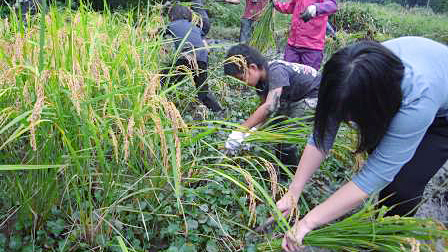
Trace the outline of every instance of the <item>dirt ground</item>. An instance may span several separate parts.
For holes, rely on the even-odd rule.
[[[418,217],[426,217],[438,220],[444,224],[448,229],[448,161],[431,180],[427,186],[424,193],[424,200],[418,211],[416,215]],[[448,250],[441,241],[439,241],[436,248],[437,248],[436,252],[443,252]]]
[[[432,179],[427,186],[424,193],[424,202],[420,207],[417,213],[417,217],[430,217],[434,219],[438,220],[442,222],[448,227],[448,161],[444,166]]]

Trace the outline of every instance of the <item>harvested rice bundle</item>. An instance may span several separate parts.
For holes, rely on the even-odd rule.
[[[275,47],[274,28],[274,5],[272,1],[270,1],[267,3],[259,20],[256,24],[252,37],[249,43],[252,46],[260,50],[261,53],[266,53],[268,49]]]
[[[434,241],[442,239],[448,247],[448,232],[442,224],[430,219],[424,219],[409,217],[402,217],[396,216],[384,217],[385,212],[387,211],[386,207],[377,210],[372,204],[365,207],[359,212],[343,220],[312,231],[304,237],[303,244],[307,246],[313,246],[335,250],[356,251],[364,250],[385,251],[436,251]],[[257,251],[282,251],[281,244],[283,239],[277,239],[272,241],[257,245]],[[421,241],[433,241],[432,243],[421,243]]]

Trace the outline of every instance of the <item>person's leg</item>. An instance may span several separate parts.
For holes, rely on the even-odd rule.
[[[178,58],[173,69],[165,69],[160,72],[161,74],[160,83],[162,87],[166,85],[168,86],[172,83],[176,83],[181,81],[185,76],[185,73],[175,73],[175,68],[179,66],[183,65],[187,68],[191,68],[189,61],[185,58],[183,57],[179,57],[181,58]]]
[[[248,43],[250,40],[252,32],[252,20],[244,18],[241,18],[240,29],[240,33],[239,42],[242,43]]]
[[[287,44],[286,43],[284,55],[284,60],[289,62],[300,63],[301,63],[301,56],[299,52],[298,53],[297,48],[291,46]]]
[[[297,165],[300,160],[298,153],[298,149],[296,144],[285,143],[281,143],[277,145],[276,155],[283,164],[289,166],[294,174]],[[289,118],[301,118],[305,115],[305,111],[307,106],[304,100],[294,102],[283,102],[288,104],[279,110],[278,115],[283,115]],[[300,127],[299,125],[295,124],[290,127]]]
[[[201,35],[204,39],[210,30],[211,26],[208,16],[202,16],[202,24]]]
[[[222,110],[221,106],[220,105],[214,96],[214,95],[209,92],[209,88],[207,82],[206,83],[207,75],[207,63],[202,61],[198,61],[197,63],[199,68],[197,73],[194,74],[194,80],[196,88],[198,88],[198,99],[206,106],[214,112],[217,112]]]
[[[321,69],[320,68],[323,57],[323,52],[320,50],[303,49],[305,48],[301,49],[301,62],[297,62],[299,63],[310,66],[316,69],[317,70]]]
[[[423,138],[411,160],[403,166],[392,182],[380,192],[379,200],[383,200],[380,205],[390,206],[396,206],[386,214],[390,216],[397,215],[403,216],[415,214],[422,197],[425,187],[429,181],[443,165],[448,159],[448,121],[444,118],[436,118]]]

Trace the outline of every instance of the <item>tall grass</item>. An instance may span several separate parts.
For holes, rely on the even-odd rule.
[[[110,221],[116,216],[118,203],[137,197],[142,197],[151,204],[158,204],[153,192],[168,185],[180,198],[180,184],[184,171],[182,166],[179,134],[187,129],[175,106],[159,93],[159,58],[163,40],[155,33],[163,24],[160,14],[160,8],[153,8],[149,14],[135,17],[133,12],[118,14],[105,13],[100,15],[82,7],[76,12],[51,6],[48,12],[42,12],[41,21],[36,16],[29,20],[28,28],[21,32],[21,24],[14,15],[1,23],[1,53],[0,60],[2,67],[1,101],[3,113],[1,132],[1,162],[12,166],[1,166],[2,170],[15,168],[15,172],[3,172],[1,182],[7,184],[4,202],[11,206],[17,205],[21,206],[19,221],[32,221],[34,230],[40,229],[52,208],[60,208],[73,222],[73,232],[78,238],[94,244],[96,235],[114,233]],[[25,171],[25,167],[40,168],[36,171]],[[46,169],[56,165],[61,169]]]
[[[207,143],[203,139],[215,133],[185,123],[181,113],[171,99],[180,93],[177,89],[183,83],[161,90],[160,73],[164,46],[168,42],[157,33],[164,24],[159,6],[152,6],[145,15],[137,10],[120,13],[96,13],[83,6],[77,11],[50,6],[47,12],[42,12],[41,16],[30,17],[26,29],[14,14],[0,23],[0,63],[1,67],[0,99],[2,113],[0,119],[0,208],[6,211],[0,215],[0,229],[6,231],[11,240],[16,236],[31,237],[29,244],[38,244],[43,229],[63,240],[61,250],[89,248],[126,248],[130,250],[157,247],[153,242],[161,237],[161,247],[166,247],[183,237],[202,237],[196,231],[194,218],[198,208],[194,200],[185,196],[195,192],[194,187],[202,180],[213,180],[222,176],[239,185],[239,189],[229,196],[242,214],[239,218],[248,218],[249,222],[241,225],[230,213],[230,209],[214,209],[222,214],[212,216],[229,216],[228,222],[246,229],[256,223],[255,209],[257,202],[268,202],[273,207],[269,183],[259,183],[242,166],[251,166],[253,172],[269,161],[255,162],[247,157],[231,164],[210,165],[217,162],[202,150],[210,147],[217,156],[219,143]],[[237,246],[223,226],[219,226],[225,238],[217,238],[223,246]],[[170,231],[171,223],[176,223],[179,233]],[[250,199],[250,207],[239,199],[246,196]],[[196,136],[191,132],[204,131],[201,135]],[[195,94],[185,94],[190,101]],[[193,81],[186,77],[184,83]]]
[[[421,36],[430,38],[443,43],[448,43],[448,14],[436,14],[431,9],[419,7],[409,9],[396,4],[390,4],[382,5],[370,3],[365,3],[345,2],[340,5],[340,9],[331,19],[338,30],[353,33],[361,34],[365,36],[369,32],[375,39],[378,35],[378,40],[403,36]]]

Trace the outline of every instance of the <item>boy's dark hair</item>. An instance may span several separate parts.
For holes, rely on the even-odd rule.
[[[263,55],[256,49],[252,47],[245,44],[240,44],[234,46],[230,48],[226,57],[227,62],[224,65],[224,74],[234,76],[244,73],[246,68],[251,64],[255,64],[261,69],[265,69],[266,71],[268,65],[267,61]],[[240,55],[245,59],[247,65],[243,66],[238,62],[229,61],[229,57],[237,56]]]
[[[168,15],[170,21],[174,21],[184,19],[189,21],[190,23],[192,20],[192,11],[186,6],[175,4],[170,9]]]
[[[314,139],[318,147],[323,149],[330,117],[343,122],[352,121],[356,123],[359,131],[357,152],[372,151],[376,148],[387,131],[391,121],[399,110],[402,100],[401,82],[404,74],[404,66],[399,58],[391,51],[379,43],[371,41],[363,41],[343,48],[336,52],[324,66],[319,92],[315,118]]]

